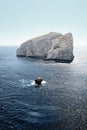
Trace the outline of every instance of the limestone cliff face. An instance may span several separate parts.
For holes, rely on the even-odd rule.
[[[73,59],[73,41],[72,34],[70,33],[63,35],[58,38],[56,38],[53,40],[53,44],[52,47],[48,52],[47,59],[56,59],[65,60],[69,60]]]
[[[55,60],[68,61],[72,61],[74,56],[73,55],[73,38],[71,33],[70,33],[63,35],[59,33],[54,32],[50,32],[52,33],[49,33],[45,35],[35,38],[32,39],[24,43],[18,48],[16,53],[18,57],[19,56],[33,57],[40,58],[48,60]]]

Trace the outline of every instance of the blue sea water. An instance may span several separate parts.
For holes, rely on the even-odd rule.
[[[17,47],[13,47],[9,46],[7,47],[4,46],[0,47],[0,130],[87,130],[87,55],[86,48],[84,47],[78,47],[74,49],[74,53],[75,57],[73,62],[71,64],[61,63],[54,63],[50,62],[50,63],[42,60],[38,60],[29,58],[20,57],[16,57],[16,51]],[[40,76],[43,77],[45,83],[40,86],[35,86],[33,80]]]

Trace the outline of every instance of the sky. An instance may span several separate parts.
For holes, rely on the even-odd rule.
[[[22,43],[34,37],[45,34],[51,32],[56,32],[64,34],[70,32],[72,33],[74,42],[74,45],[78,46],[79,45],[83,46],[87,44],[87,0],[0,0],[0,45],[15,45],[20,46],[21,44]]]

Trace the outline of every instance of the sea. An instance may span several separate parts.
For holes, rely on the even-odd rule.
[[[72,63],[60,63],[44,61],[40,59],[21,57],[17,57],[16,54],[16,49],[19,47],[11,46],[0,46],[0,130],[87,130],[87,51],[87,47],[81,46],[74,47],[74,59]],[[38,77],[42,77],[44,80],[42,84],[43,85],[35,85],[34,80],[38,78]]]

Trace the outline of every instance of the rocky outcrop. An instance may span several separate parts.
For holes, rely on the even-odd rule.
[[[18,48],[16,54],[18,55],[16,56],[21,56],[32,57],[41,58],[47,60],[55,60],[61,62],[70,62],[72,61],[74,56],[73,55],[73,38],[71,33],[70,33],[63,35],[59,33],[54,32],[50,32],[52,33],[49,33],[45,35],[35,38],[32,39],[24,43]]]

